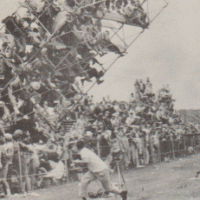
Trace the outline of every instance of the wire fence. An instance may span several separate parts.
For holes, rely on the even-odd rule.
[[[1,180],[2,182],[6,180],[9,183],[12,193],[18,192],[22,192],[25,190],[24,185],[26,185],[27,191],[43,187],[48,187],[57,184],[73,182],[79,179],[79,174],[87,171],[87,166],[78,166],[73,164],[73,159],[77,158],[77,154],[73,154],[72,148],[68,148],[69,144],[65,142],[62,148],[62,153],[58,156],[58,149],[52,150],[47,149],[38,151],[38,153],[25,150],[21,148],[14,148],[14,154],[10,153],[5,156],[2,152],[1,160],[3,165],[1,169]],[[189,135],[182,135],[180,139],[174,139],[162,140],[158,142],[153,141],[151,136],[147,143],[145,137],[134,139],[123,138],[121,141],[128,141],[128,146],[124,147],[118,151],[112,151],[112,145],[108,145],[102,146],[100,140],[89,140],[85,146],[96,152],[112,169],[115,164],[116,160],[120,160],[120,165],[122,169],[131,168],[145,167],[145,165],[149,165],[178,158],[194,154],[200,151],[200,134],[191,134]],[[3,175],[2,174],[5,170],[5,168],[8,168],[8,173]],[[76,145],[75,141],[73,145]]]
[[[93,55],[87,55],[86,58],[78,59],[75,51],[84,44],[92,43],[91,38],[85,37],[89,35],[84,35],[84,41],[80,34],[82,30],[77,31],[72,28],[73,23],[77,20],[77,16],[73,12],[71,19],[67,19],[53,28],[52,24],[60,15],[53,16],[51,12],[52,6],[52,1],[45,0],[45,9],[39,14],[29,5],[28,1],[24,1],[26,6],[33,18],[33,24],[38,25],[34,28],[42,31],[38,36],[32,29],[28,30],[20,24],[27,23],[27,19],[20,16],[20,10],[23,6],[21,4],[17,11],[3,21],[4,25],[1,30],[2,34],[12,36],[14,41],[14,46],[12,50],[12,56],[8,56],[1,53],[1,61],[13,70],[13,75],[1,83],[1,100],[15,109],[17,106],[16,95],[20,92],[28,94],[29,97],[35,98],[35,102],[31,111],[26,114],[28,116],[37,112],[37,96],[47,99],[47,94],[57,93],[57,97],[64,97],[62,98],[70,100],[69,93],[80,93],[73,88],[74,85],[71,82],[69,88],[65,90],[57,83],[56,88],[48,87],[46,83],[44,85],[46,90],[40,93],[36,91],[31,93],[31,87],[30,82],[39,81],[43,81],[49,79],[46,73],[55,74],[59,72],[66,78],[70,80],[69,74],[78,69],[81,72],[87,73],[90,69],[86,69],[89,60],[100,54],[100,51]],[[61,155],[57,159],[57,151],[42,151],[41,155],[51,156],[56,160],[53,164],[49,161],[53,158],[44,159],[40,157],[35,153],[21,146],[14,150],[14,154],[6,152],[5,156],[2,151],[1,161],[2,163],[1,173],[1,177],[2,182],[8,181],[11,188],[12,192],[24,192],[26,188],[28,191],[46,184],[48,185],[58,180],[73,180],[78,172],[83,172],[87,169],[83,167],[74,166],[72,160],[72,151],[68,148],[68,144],[64,143]],[[164,142],[159,144],[158,149],[150,142],[147,143],[144,138],[140,139],[136,142],[129,140],[128,149],[118,151],[123,164],[127,158],[124,154],[128,154],[128,159],[130,163],[143,164],[141,160],[147,160],[148,155],[150,161],[144,164],[148,164],[155,161],[155,154],[162,162],[162,155],[173,155],[173,159],[176,155],[177,151],[184,151],[180,147],[176,148],[176,142],[172,141],[168,143]],[[116,152],[112,152],[112,145],[102,146],[98,140],[93,140],[94,145],[86,144],[105,160],[107,159],[102,156],[102,152],[109,151],[107,156],[111,166]],[[65,51],[57,56],[53,54],[50,56],[46,55],[45,48],[49,48],[51,40],[56,39],[61,43],[65,44]],[[39,110],[37,116],[43,121],[47,122],[51,129],[55,130],[59,122],[65,120],[66,116],[61,114],[60,110],[56,110],[56,114],[59,115],[59,119],[54,124],[50,123],[46,115],[47,112],[45,107]],[[141,32],[125,37],[121,38],[118,33],[121,28],[119,28],[111,35],[111,39],[115,36],[127,45],[126,50],[131,46],[144,31],[143,28]],[[25,78],[27,82],[24,86],[19,76],[27,72],[31,74],[29,64],[34,72],[34,76]],[[105,74],[117,61],[121,55],[118,55],[117,57],[106,62],[111,62],[106,69],[102,68]],[[79,88],[81,96],[73,107],[75,107],[96,83],[97,79],[85,93]],[[153,22],[154,20],[167,5],[167,1],[158,11],[156,15],[150,19],[149,23]],[[26,42],[34,47],[29,56],[25,50]],[[38,59],[44,65],[43,69],[46,68],[44,74],[37,63]],[[33,34],[34,43],[29,41],[30,34]],[[12,119],[9,123],[15,122],[24,118],[19,116],[16,121]],[[112,42],[103,47],[108,48],[112,46]],[[130,44],[126,44],[127,39],[131,39]],[[99,4],[104,1],[99,1],[91,5]],[[67,107],[66,112],[74,109]],[[65,25],[65,30],[64,35],[62,29]],[[19,86],[19,89],[14,89],[14,86]],[[66,36],[72,40],[65,40]],[[55,47],[55,52],[60,51]],[[194,140],[192,147],[195,147]],[[9,97],[9,101],[4,99]],[[87,8],[84,6],[79,9]],[[143,13],[141,17],[145,17]],[[42,163],[44,167],[40,167]],[[103,19],[103,16],[98,19]],[[19,24],[16,19],[19,19]]]

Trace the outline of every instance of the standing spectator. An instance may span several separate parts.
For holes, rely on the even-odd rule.
[[[98,116],[101,112],[101,110],[99,106],[99,103],[96,103],[96,106],[95,106],[93,114],[96,119],[98,118]]]
[[[131,93],[129,103],[134,103],[135,101],[134,93]]]
[[[82,136],[84,135],[85,131],[86,123],[84,117],[82,113],[80,113],[79,115],[79,119],[78,117],[75,127],[76,125],[76,129],[79,135]]]
[[[141,78],[139,83],[140,87],[140,91],[143,95],[145,90],[145,85],[142,80]]]
[[[116,100],[114,103],[113,101],[113,105],[115,112],[120,112],[120,109],[119,104]]]
[[[123,162],[125,166],[126,169],[128,169],[130,162],[129,157],[130,159],[129,152],[129,143],[128,139],[124,134],[124,127],[119,127],[118,130],[117,134],[117,138],[118,138],[120,143],[122,156]]]
[[[161,161],[165,160],[166,161],[170,160],[169,159],[170,153],[171,155],[171,150],[172,146],[171,141],[170,134],[167,128],[167,125],[163,125],[161,134],[162,134],[160,140],[161,138],[160,144],[161,142],[160,148],[161,146]]]
[[[99,139],[100,151],[100,156],[109,167],[111,160],[110,149],[111,149],[109,140],[111,133],[111,131],[106,131],[102,133]]]
[[[144,162],[144,135],[142,131],[141,132],[141,127],[137,126],[135,130],[135,137],[134,142],[136,142],[137,150],[138,157],[139,161],[138,159],[139,162],[137,162],[138,166],[135,167],[140,167],[140,164],[142,164],[143,166]]]
[[[93,122],[93,126],[96,128],[96,132],[98,133],[102,133],[104,129],[104,124],[103,115],[101,112],[98,116],[98,117],[94,123]]]
[[[108,12],[110,12],[110,5],[111,1],[112,1],[113,5],[114,4],[114,0],[107,0],[106,0],[105,4]],[[114,9],[114,6],[113,7]]]
[[[134,85],[135,89],[135,98],[136,102],[139,102],[141,98],[140,89],[140,85],[137,79]]]
[[[147,95],[151,95],[152,93],[152,84],[149,79],[148,77],[147,79],[145,93]]]
[[[9,196],[11,195],[10,187],[7,181],[7,177],[8,173],[9,165],[12,164],[12,161],[14,150],[13,148],[12,135],[8,133],[7,133],[5,134],[4,135],[5,139],[5,143],[1,146],[1,161],[2,167],[0,173],[0,177],[6,189],[6,193],[8,197]]]
[[[103,116],[104,125],[104,129],[107,130],[112,130],[112,124],[109,117],[110,114],[109,111],[106,111],[104,117]]]
[[[111,103],[109,102],[107,106],[108,106],[107,109],[109,111],[110,115],[109,117],[111,118],[112,114],[116,111],[115,110]]]
[[[30,159],[32,151],[25,143],[30,142],[25,138],[27,137],[25,133],[21,130],[16,130],[13,135],[14,145],[14,154],[13,163],[14,161],[17,166],[16,167],[17,169],[21,167],[21,169],[19,169],[19,173],[21,170],[22,174],[22,192],[25,196],[26,192],[26,188],[27,190],[27,192],[30,193],[32,189],[31,187],[31,183],[28,171],[30,163]],[[24,139],[25,144],[22,141]]]
[[[113,131],[110,138],[111,148],[111,152],[112,158],[113,160],[118,159],[122,158],[121,157],[121,145],[116,133],[117,133],[117,131]]]
[[[130,137],[130,155],[131,153],[130,160],[131,158],[133,162],[137,168],[143,167],[142,166],[141,164],[140,166],[139,157],[139,144],[140,146],[139,141],[140,143],[139,138],[138,131],[139,129],[136,125],[131,132]]]
[[[118,113],[113,113],[112,116],[111,121],[113,129],[114,128],[119,127],[121,122],[120,121],[119,113],[117,112]]]
[[[28,148],[33,152],[30,155],[30,160],[29,175],[31,175],[31,179],[32,187],[37,186],[36,177],[35,175],[37,174],[37,170],[40,165],[39,157],[37,153],[37,151],[35,147],[32,143],[28,144],[27,143]],[[26,139],[29,140],[29,138]]]
[[[143,153],[144,151],[144,157],[143,155],[144,159],[144,162],[146,165],[149,164],[150,158],[149,154],[149,150],[150,146],[149,148],[150,138],[151,127],[148,123],[147,125],[143,125],[142,131],[144,134],[144,148]]]
[[[128,4],[128,0],[117,0],[116,3],[116,8],[119,9],[121,8],[123,3],[125,4],[123,5],[124,7]]]
[[[130,113],[129,111],[129,117],[127,117],[126,122],[127,127],[128,126],[132,125],[135,120],[135,114],[132,110]]]
[[[142,9],[143,10],[142,6],[141,5],[139,0],[131,0],[131,4]]]

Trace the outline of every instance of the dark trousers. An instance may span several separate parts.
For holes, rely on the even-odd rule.
[[[117,0],[116,5],[117,8],[120,8],[121,7],[123,2],[124,2],[124,7],[128,4],[128,0]]]

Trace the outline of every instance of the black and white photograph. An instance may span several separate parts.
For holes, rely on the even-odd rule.
[[[200,0],[194,0],[7,0],[0,0],[0,199],[13,200],[172,200],[200,200]]]

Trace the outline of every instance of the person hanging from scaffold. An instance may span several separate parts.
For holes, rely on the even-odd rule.
[[[84,141],[80,140],[79,140],[76,145],[76,150],[79,155],[80,153],[80,156],[82,160],[74,160],[75,165],[76,164],[86,164],[88,168],[88,172],[83,176],[79,185],[79,195],[82,199],[83,200],[87,200],[86,197],[87,191],[87,187],[89,183],[97,179],[100,181],[105,191],[104,194],[107,195],[111,193],[117,194],[121,196],[122,200],[127,200],[127,190],[123,190],[116,187],[112,186],[110,179],[110,170],[108,166],[93,152],[87,148],[84,147]]]

